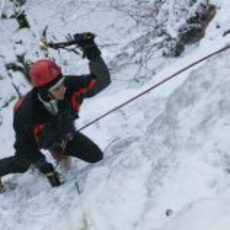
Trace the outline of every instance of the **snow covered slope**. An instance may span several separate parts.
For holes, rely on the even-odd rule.
[[[207,229],[213,230],[220,229],[228,229],[230,221],[229,216],[229,190],[226,190],[225,193],[221,193],[221,194],[215,197],[198,200],[196,202],[189,204],[179,212],[178,217],[172,220],[163,230],[175,230],[173,229],[182,230],[186,229],[189,230],[198,229],[196,230]]]
[[[22,175],[7,176],[3,181],[7,184],[17,183],[17,188],[0,196],[0,229],[7,230],[43,230],[50,229],[59,230],[63,229],[72,230],[84,229],[107,230],[138,230],[142,229],[149,230],[224,230],[229,228],[229,196],[230,177],[229,173],[230,155],[229,150],[230,114],[230,51],[226,51],[191,70],[108,117],[84,131],[104,149],[105,157],[103,161],[93,166],[73,159],[69,170],[58,167],[59,171],[63,173],[67,180],[63,186],[53,189],[43,177],[36,172],[30,171]],[[29,17],[34,29],[34,33],[40,33],[48,21],[53,34],[61,37],[70,31],[97,31],[99,43],[118,43],[114,46],[103,47],[103,55],[111,64],[124,46],[142,31],[134,30],[135,24],[130,18],[114,10],[108,11],[107,6],[100,1],[88,1],[94,4],[83,1],[30,1],[26,5]],[[77,128],[133,95],[155,83],[191,62],[228,43],[229,35],[223,38],[223,33],[228,30],[230,4],[227,0],[211,1],[219,7],[216,16],[209,26],[205,37],[200,43],[187,48],[182,57],[176,58],[163,58],[158,55],[154,65],[160,67],[155,76],[139,84],[135,84],[136,69],[131,65],[113,73],[114,83],[102,94],[84,103],[82,110],[81,117],[77,122]],[[11,128],[13,102],[9,107],[1,109],[2,124],[0,128],[0,151],[1,157],[13,154],[13,132]],[[85,62],[79,58],[68,54],[61,58],[57,54],[53,54],[61,64],[66,59],[69,63],[65,70],[66,72],[85,71]],[[4,79],[8,92],[3,94],[17,96],[8,80]],[[76,186],[76,180],[79,184],[81,193],[79,196]],[[79,16],[81,22],[75,23]],[[146,75],[151,76],[152,69]],[[37,58],[34,53],[30,58]],[[24,33],[21,38],[27,39]]]

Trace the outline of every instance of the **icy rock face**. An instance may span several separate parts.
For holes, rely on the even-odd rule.
[[[166,217],[169,209],[172,215],[189,203],[218,193],[228,183],[230,160],[229,150],[230,146],[228,139],[230,128],[229,114],[230,112],[230,94],[229,90],[230,84],[229,73],[230,69],[229,60],[230,62],[229,51],[225,51],[223,54],[207,62],[205,66],[191,72],[181,85],[169,96],[165,109],[148,127],[142,142],[142,159],[145,159],[145,167],[150,167],[149,171],[143,177],[146,182],[145,187],[148,195],[148,202],[145,207],[144,222],[151,223],[154,219],[156,229],[160,219],[162,224],[164,220],[162,217],[163,210],[166,210]]]
[[[229,203],[229,189],[228,191],[217,196],[207,199],[203,199],[188,205],[180,211],[176,217],[161,230],[195,230],[193,229],[200,230],[207,229],[214,230],[218,230],[227,229],[230,223],[230,220],[228,214],[230,210],[228,203]]]
[[[164,56],[172,56],[176,57],[181,55],[184,50],[186,45],[195,43],[202,39],[204,37],[206,29],[208,25],[215,15],[216,11],[216,7],[214,5],[210,4],[200,4],[194,13],[187,19],[185,23],[180,26],[178,30],[178,34],[176,38],[170,37],[169,39],[165,44],[164,50],[163,53]]]
[[[136,24],[130,31],[138,31],[137,35],[133,36],[133,39],[125,45],[119,54],[115,57],[111,63],[111,66],[115,69],[124,70],[131,66],[136,73],[132,80],[140,85],[148,82],[158,71],[162,69],[165,64],[165,60],[158,61],[162,56],[171,57],[177,57],[181,55],[187,46],[196,43],[202,39],[209,23],[213,18],[215,14],[216,7],[204,0],[186,1],[152,0],[154,1],[117,1],[110,2],[114,9],[131,18]]]
[[[205,66],[192,72],[176,90],[168,98],[169,92],[161,88],[139,100],[92,127],[88,131],[89,136],[105,150],[105,157],[99,164],[87,165],[77,160],[73,164],[70,172],[61,171],[68,177],[65,185],[56,189],[50,188],[48,182],[34,171],[13,177],[18,185],[15,190],[0,198],[0,229],[36,229],[97,229],[104,230],[111,229],[118,230],[123,229],[142,230],[159,229],[182,208],[189,203],[213,194],[227,184],[225,169],[228,169],[229,155],[229,114],[230,110],[229,79],[229,51],[210,61],[206,62]],[[0,57],[1,79],[0,106],[4,107],[4,111],[0,109],[1,139],[0,151],[3,158],[13,154],[13,144],[12,115],[12,108],[5,108],[6,102],[17,96],[12,83],[16,84],[23,92],[22,72],[13,73],[11,81],[6,77],[12,72],[5,68],[5,63],[16,62],[16,56],[26,52],[25,60],[38,58],[43,55],[38,51],[39,35],[48,20],[50,22],[52,34],[65,36],[69,31],[96,30],[98,35],[99,44],[107,43],[116,43],[115,47],[102,47],[106,60],[115,60],[120,78],[112,74],[113,84],[107,91],[89,101],[83,109],[84,115],[77,121],[83,125],[102,112],[116,106],[118,101],[126,100],[131,95],[136,95],[137,91],[130,93],[133,87],[123,91],[125,82],[134,75],[132,64],[140,58],[147,67],[143,73],[144,77],[153,75],[152,70],[159,72],[159,65],[167,71],[176,68],[173,64],[189,64],[191,59],[186,59],[198,51],[201,58],[208,49],[201,43],[199,47],[195,46],[182,57],[164,65],[165,59],[155,42],[162,45],[166,34],[155,33],[155,28],[150,24],[149,30],[141,25],[133,25],[121,11],[119,15],[101,1],[92,1],[95,5],[90,5],[91,1],[72,1],[40,0],[38,1],[28,1],[28,14],[34,28],[34,36],[27,29],[17,33],[15,23],[7,30],[3,27],[4,34],[0,39],[5,45],[0,47],[5,52]],[[145,5],[146,13],[153,2],[162,6],[158,20],[167,24],[156,24],[160,28],[167,28],[171,35],[182,25],[190,13],[189,4],[202,1],[173,1],[125,1],[131,7],[133,3]],[[69,72],[79,71],[80,60],[68,54],[67,60],[72,60],[73,68],[69,68],[69,62],[66,66]],[[213,23],[210,42],[223,35],[216,29]],[[124,72],[114,58],[117,54],[124,67],[129,67]],[[83,193],[79,196],[75,187],[76,179]],[[228,25],[229,16],[227,9],[226,19],[219,24]],[[142,58],[153,59],[150,66]],[[154,22],[150,16],[143,22]],[[154,59],[155,50],[159,51],[158,56]],[[139,71],[136,80],[142,79]],[[209,41],[210,34],[203,40]],[[57,58],[56,53],[49,54]],[[76,4],[83,6],[76,9]],[[5,180],[12,182],[12,177]],[[39,12],[46,16],[41,18]],[[220,40],[218,47],[224,43]],[[138,84],[138,92],[142,91]],[[140,13],[140,7],[135,9]],[[173,86],[173,80],[168,84]],[[188,229],[186,225],[183,229]],[[174,229],[179,229],[176,225]]]
[[[187,157],[188,153],[199,158],[204,162],[217,167],[221,166],[223,170],[229,167],[229,156],[228,154],[230,146],[227,142],[226,137],[230,131],[229,112],[230,114],[230,90],[229,92],[230,82],[229,73],[230,67],[229,62],[230,60],[229,51],[225,51],[225,53],[210,61],[203,67],[198,70],[192,72],[182,85],[174,91],[168,99],[165,111],[159,116],[154,121],[148,128],[146,135],[147,139],[145,144],[144,151],[153,162],[153,170],[158,170],[163,173],[167,173],[170,169]]]

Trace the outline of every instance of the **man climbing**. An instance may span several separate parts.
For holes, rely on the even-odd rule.
[[[62,159],[63,157],[70,156],[76,157],[90,163],[94,163],[100,161],[103,157],[103,153],[95,143],[83,134],[75,130],[74,121],[78,116],[80,106],[85,98],[92,97],[107,87],[111,81],[109,72],[107,67],[100,55],[101,53],[94,41],[94,35],[91,33],[82,33],[73,35],[73,39],[83,52],[83,54],[89,61],[90,74],[79,76],[63,76],[60,67],[52,61],[48,59],[42,59],[32,63],[29,73],[33,88],[29,93],[19,100],[14,109],[14,118],[13,125],[15,132],[16,140],[14,145],[15,149],[15,155],[0,160],[0,190],[2,193],[5,189],[1,179],[4,176],[11,173],[24,173],[32,165],[39,169],[47,178],[52,187],[60,186],[63,182],[58,172],[56,172],[52,164],[48,162],[40,150],[43,149],[48,149],[56,159]]]

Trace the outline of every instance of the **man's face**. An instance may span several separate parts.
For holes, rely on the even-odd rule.
[[[53,99],[60,100],[64,100],[64,97],[66,92],[66,88],[64,84],[64,78],[63,78],[59,81],[53,86],[49,89],[49,93],[55,98]]]

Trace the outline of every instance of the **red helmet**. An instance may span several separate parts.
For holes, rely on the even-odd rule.
[[[57,78],[58,78],[61,73],[61,68],[52,61],[48,59],[42,59],[33,63],[30,67],[29,76],[34,87],[41,87],[46,85],[51,82]]]

